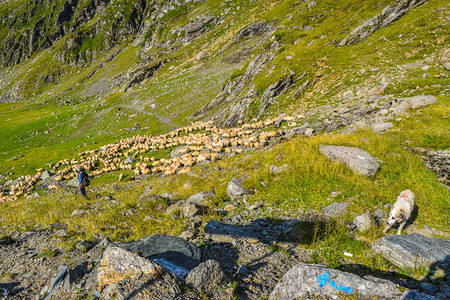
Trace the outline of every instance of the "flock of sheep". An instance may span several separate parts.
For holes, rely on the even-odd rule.
[[[253,118],[252,123],[239,122],[240,127],[230,128],[219,128],[213,125],[213,121],[195,123],[190,126],[179,128],[169,133],[157,136],[148,135],[142,136],[136,136],[121,140],[115,143],[106,145],[98,149],[85,151],[79,154],[79,159],[64,159],[53,165],[48,165],[56,175],[52,178],[57,181],[69,180],[77,176],[75,168],[79,165],[89,172],[90,177],[96,177],[109,172],[124,170],[132,170],[136,176],[143,174],[163,174],[167,175],[188,173],[194,164],[204,161],[216,161],[221,153],[242,153],[244,149],[265,147],[270,139],[282,135],[284,131],[264,131],[265,128],[288,121],[288,127],[296,127],[296,119],[304,118],[303,114],[295,117],[289,116],[274,118],[259,122]],[[44,169],[37,169],[35,175],[20,176],[11,186],[9,192],[0,190],[0,202],[14,201],[21,195],[28,196],[40,179]],[[177,148],[175,157],[168,159],[143,156],[144,153],[170,148]],[[53,190],[59,188],[54,183],[46,188]],[[123,179],[124,173],[119,174],[119,180]]]

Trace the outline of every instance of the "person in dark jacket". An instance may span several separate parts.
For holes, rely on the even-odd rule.
[[[79,175],[78,175],[80,191],[82,195],[83,196],[87,198],[85,187],[87,186],[86,182],[89,182],[89,175],[83,170],[81,166],[77,166],[76,169],[77,172],[78,170]]]

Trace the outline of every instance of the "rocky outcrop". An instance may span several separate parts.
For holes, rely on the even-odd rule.
[[[399,267],[413,269],[425,267],[429,268],[430,266],[443,268],[447,274],[450,270],[450,241],[442,239],[428,237],[415,233],[407,235],[390,235],[377,240],[372,247],[374,251],[380,254],[388,260]]]
[[[376,158],[372,156],[364,150],[355,147],[335,146],[329,146],[321,145],[319,149],[321,153],[333,160],[336,160],[344,164],[357,173],[365,176],[374,177],[379,168],[379,165]]]
[[[357,43],[358,41],[366,39],[372,33],[381,28],[389,25],[397,20],[405,14],[411,9],[421,5],[427,1],[425,0],[398,0],[395,4],[386,6],[381,13],[370,19],[366,21],[357,27],[352,30],[337,46],[351,45]]]
[[[284,299],[328,299],[337,298],[341,296],[356,297],[356,298],[371,299],[379,298],[384,299],[397,299],[403,294],[394,284],[385,281],[379,282],[370,281],[362,278],[354,274],[344,272],[319,265],[299,264],[289,270],[283,277],[280,283],[276,285],[269,298],[271,300]]]
[[[67,0],[65,1],[41,1],[33,3],[26,3],[12,10],[9,14],[11,17],[4,22],[0,22],[1,25],[9,27],[8,34],[0,44],[0,65],[7,66],[13,65],[21,62],[29,58],[35,51],[39,51],[47,48],[53,45],[67,34],[74,32],[78,28],[85,25],[90,20],[110,2],[109,0],[94,0],[88,1],[88,3],[76,0]],[[29,20],[26,27],[22,22],[23,18]]]
[[[155,278],[161,275],[163,271],[162,267],[153,262],[128,251],[118,247],[110,246],[104,252],[97,271],[97,279],[101,289],[103,289],[106,285],[120,281],[126,278],[135,277],[141,274],[150,274]]]
[[[280,79],[276,82],[268,86],[264,92],[261,98],[261,103],[258,109],[257,118],[261,117],[270,105],[275,103],[277,97],[287,92],[293,83],[293,77],[290,75]]]
[[[226,277],[220,266],[219,262],[212,260],[208,260],[205,262],[200,264],[190,272],[186,279],[186,284],[200,290],[204,290],[209,291],[214,289],[218,287],[226,281]]]
[[[415,109],[422,108],[429,105],[433,104],[437,104],[438,102],[437,98],[433,96],[420,95],[418,96],[410,97],[408,98],[398,99],[398,104],[393,106],[391,109],[395,115],[405,115],[408,109]]]
[[[133,87],[140,84],[149,78],[152,77],[155,72],[163,65],[163,61],[158,61],[140,70],[135,72],[132,76],[131,80],[127,83],[125,90],[126,91],[132,87]]]

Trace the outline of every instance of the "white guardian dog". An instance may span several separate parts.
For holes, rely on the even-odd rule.
[[[384,230],[384,234],[392,227],[396,224],[400,224],[396,235],[400,235],[403,228],[410,217],[414,207],[414,201],[415,197],[414,193],[410,190],[402,191],[390,211],[389,218],[387,221],[387,225]]]

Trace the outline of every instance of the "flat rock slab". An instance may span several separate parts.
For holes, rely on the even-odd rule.
[[[252,243],[259,241],[258,237],[255,231],[248,227],[234,225],[212,220],[206,225],[204,229],[206,237],[215,241],[222,242],[231,242],[237,239],[244,239]]]
[[[373,250],[397,266],[403,268],[408,268],[412,269],[420,267],[429,267],[434,263],[448,271],[450,270],[450,241],[448,240],[424,236],[416,233],[407,235],[390,235],[377,240],[372,246]]]
[[[330,159],[339,161],[347,166],[355,172],[362,175],[370,177],[375,176],[375,175],[379,168],[379,165],[376,158],[372,156],[364,150],[355,147],[335,146],[330,146],[322,145],[319,147],[319,151]]]
[[[364,279],[354,274],[332,269],[321,265],[303,264],[298,264],[291,268],[283,277],[280,283],[276,285],[269,298],[270,300],[291,299],[340,299],[346,297],[350,299],[386,299],[398,299],[402,294],[395,284],[388,282],[377,282]]]
[[[334,202],[328,206],[324,208],[323,207],[323,212],[325,215],[326,216],[332,218],[340,217],[344,216],[349,205],[349,203],[345,202]]]
[[[142,256],[148,259],[163,259],[173,263],[186,269],[191,270],[199,264],[201,260],[201,251],[197,246],[192,243],[188,242],[181,238],[177,237],[161,235],[154,235],[152,236],[145,237],[137,241],[118,243],[116,245],[129,251],[134,253],[138,253]]]

